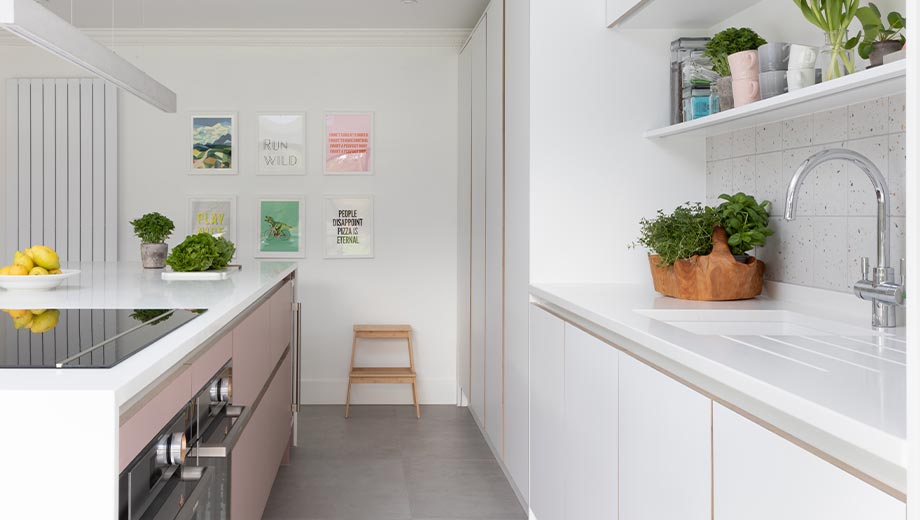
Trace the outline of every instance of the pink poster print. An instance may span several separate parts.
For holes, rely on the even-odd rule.
[[[325,174],[372,174],[373,122],[373,113],[327,113],[325,117]]]

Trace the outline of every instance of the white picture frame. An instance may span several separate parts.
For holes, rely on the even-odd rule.
[[[240,162],[239,145],[238,113],[234,112],[203,111],[191,113],[189,117],[189,139],[188,144],[191,155],[189,165],[189,175],[202,175],[206,176],[225,175],[238,175]],[[210,159],[212,160],[225,154],[226,143],[219,140],[226,139],[226,133],[219,135],[227,127],[229,127],[230,154],[228,167],[208,167],[203,165]],[[200,147],[217,147],[221,147],[208,157],[209,152]],[[212,138],[213,142],[204,142],[206,136]],[[207,152],[201,157],[202,150]]]
[[[375,142],[375,113],[371,111],[325,111],[323,117],[323,148],[322,152],[323,172],[324,176],[350,176],[354,175],[367,176],[374,175],[376,153]],[[340,153],[329,147],[337,145],[352,146],[356,143],[343,142],[339,143],[331,142],[336,139],[347,140],[360,139],[360,136],[338,135],[342,133],[363,133],[365,130],[368,134],[366,141],[366,156],[363,160],[355,154]],[[335,159],[336,155],[342,159]]]
[[[261,111],[256,114],[255,125],[257,134],[256,149],[256,158],[258,165],[255,175],[306,175],[308,158],[307,149],[307,113],[300,111],[280,111]]]
[[[255,248],[255,258],[276,258],[301,259],[306,257],[306,198],[302,196],[278,195],[259,195],[254,214],[257,220],[255,224],[256,235]],[[297,213],[296,217],[290,213],[292,203],[296,203]],[[266,216],[272,216],[273,222],[264,221]],[[284,226],[279,227],[274,232],[270,226]],[[296,248],[291,248],[291,244],[296,244]],[[274,204],[270,207],[265,203]]]
[[[237,231],[239,227],[237,212],[237,197],[233,195],[189,195],[187,199],[187,210],[186,223],[188,235],[195,234],[203,231],[215,235],[223,236],[239,247],[238,241],[239,235]],[[223,234],[221,232],[220,227],[225,227]],[[203,211],[208,214],[202,215]]]
[[[324,259],[371,259],[375,257],[375,217],[374,210],[375,200],[374,195],[360,194],[350,195],[324,195],[323,220]],[[341,210],[355,210],[357,214],[339,214]],[[342,240],[356,240],[358,243],[342,244]],[[352,219],[363,219],[359,222],[351,222]],[[347,232],[342,230],[348,228]]]

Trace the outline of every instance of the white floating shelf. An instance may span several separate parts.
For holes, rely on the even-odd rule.
[[[732,16],[760,2],[762,0],[708,0],[704,2],[694,2],[686,0],[642,0],[636,2],[635,6],[617,19],[611,22],[607,27],[614,28],[639,29],[707,29]]]
[[[790,119],[801,115],[830,109],[906,92],[906,60],[901,60],[799,90],[691,121],[644,132],[644,138],[663,138],[681,135],[706,136],[718,135],[744,128]]]

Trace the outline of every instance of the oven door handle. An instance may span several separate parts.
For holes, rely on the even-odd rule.
[[[211,445],[201,443],[194,446],[189,450],[188,457],[215,458],[227,458],[235,446],[251,418],[255,406],[239,407],[227,406],[228,412],[232,409],[242,410],[237,419],[221,444]]]
[[[197,474],[193,480],[198,481],[192,492],[186,500],[185,504],[176,515],[173,520],[190,520],[194,519],[200,505],[204,493],[211,488],[211,485],[214,478],[214,471],[208,467],[203,467],[199,477]]]

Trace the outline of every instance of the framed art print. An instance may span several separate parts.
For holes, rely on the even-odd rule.
[[[256,174],[263,175],[306,175],[306,114],[301,112],[266,112],[257,114],[258,149],[257,154],[259,167]]]
[[[255,256],[261,258],[305,258],[305,199],[301,197],[279,196],[262,196],[258,202],[258,236],[257,247]]]
[[[374,114],[370,112],[327,112],[324,116],[324,175],[372,175],[374,160]]]
[[[237,117],[235,113],[203,113],[190,116],[190,123],[191,173],[203,175],[234,175],[238,173],[237,134]]]
[[[374,258],[374,200],[372,196],[366,195],[344,196],[326,196],[324,205],[325,258],[332,259],[357,258]]]
[[[226,238],[239,246],[237,242],[238,235],[237,230],[236,197],[231,195],[207,196],[201,196],[193,195],[188,198],[188,234],[195,234],[203,232]]]

